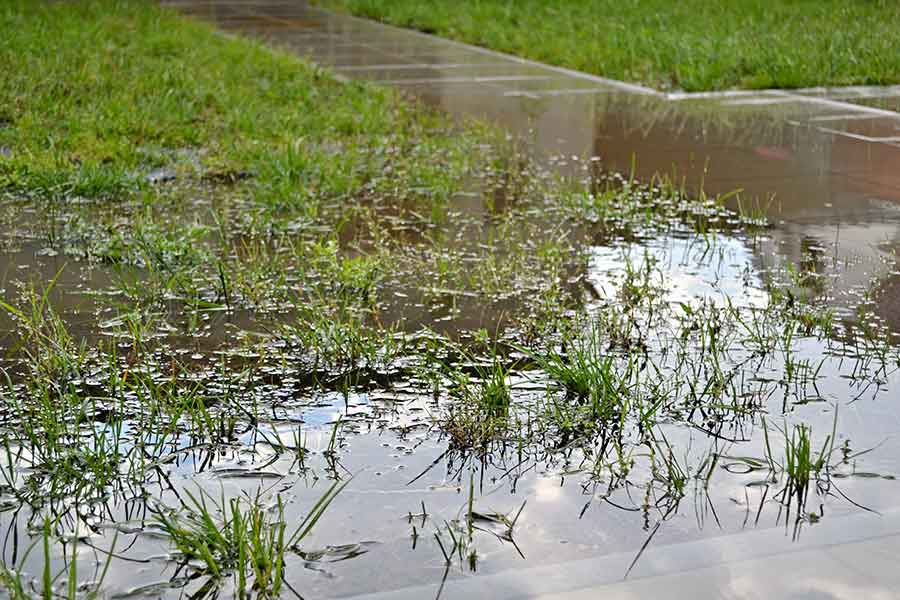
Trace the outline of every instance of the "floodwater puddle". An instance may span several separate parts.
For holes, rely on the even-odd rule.
[[[714,101],[637,96],[555,72],[538,80],[535,65],[501,71],[505,60],[284,3],[173,2],[228,29],[274,38],[349,76],[386,81],[449,113],[490,118],[526,140],[505,163],[491,153],[431,216],[408,204],[368,198],[326,236],[313,219],[280,224],[283,235],[255,243],[241,180],[229,181],[229,197],[209,182],[191,207],[165,206],[179,227],[166,228],[134,207],[120,207],[138,220],[131,238],[114,228],[61,229],[62,237],[48,240],[46,223],[7,222],[0,264],[5,313],[2,317],[5,381],[0,422],[0,509],[4,579],[39,590],[46,564],[57,592],[88,595],[98,584],[112,598],[209,598],[243,594],[255,581],[304,598],[342,597],[434,585],[441,597],[457,597],[461,582],[527,568],[623,554],[634,558],[615,574],[620,579],[655,551],[669,546],[775,530],[798,543],[820,524],[900,506],[900,447],[897,247],[900,191],[890,120],[815,95],[764,93]],[[206,248],[235,244],[218,264],[207,261]],[[75,205],[52,215],[63,223],[92,209]],[[154,185],[174,184],[169,170],[151,170]],[[285,561],[272,570],[256,554]],[[892,111],[889,101],[859,103]]]

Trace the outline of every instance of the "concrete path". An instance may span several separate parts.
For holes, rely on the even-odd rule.
[[[607,169],[634,170],[640,178],[663,172],[711,195],[741,189],[744,204],[764,203],[775,226],[764,241],[759,260],[774,253],[797,263],[812,247],[822,252],[823,271],[835,281],[835,295],[850,294],[874,281],[882,288],[876,310],[900,331],[900,285],[896,258],[900,238],[900,87],[754,91],[705,94],[663,94],[648,88],[540,64],[470,46],[353,18],[328,14],[297,0],[166,0],[162,3],[213,22],[223,29],[259,37],[333,69],[342,77],[369,80],[396,87],[452,114],[491,118],[516,133],[529,136],[557,168],[566,169],[567,158],[596,156]],[[621,578],[633,555],[615,555],[550,567],[530,566],[525,569],[449,582],[442,598],[556,598],[574,600],[594,598],[900,598],[900,573],[895,564],[900,552],[900,512],[879,516],[865,513],[812,525],[797,543],[782,528],[654,548],[646,553],[627,582]],[[434,598],[437,585],[393,591],[374,598]]]
[[[860,514],[820,523],[810,528],[795,542],[784,529],[768,529],[654,548],[642,557],[627,580],[623,575],[634,558],[634,554],[615,554],[568,563],[522,569],[454,581],[446,585],[441,598],[465,599],[483,597],[495,600],[590,600],[635,599],[698,600],[709,598],[738,598],[744,600],[770,600],[784,598],[808,599],[884,600],[900,598],[900,574],[895,565],[900,552],[900,511],[880,515]],[[353,600],[416,600],[436,597],[437,584],[357,597]]]
[[[566,157],[597,156],[605,169],[632,172],[645,180],[660,172],[712,196],[739,191],[743,207],[764,207],[776,227],[766,244],[786,259],[798,264],[811,248],[822,249],[823,275],[836,282],[835,298],[855,302],[857,290],[876,281],[881,290],[877,313],[900,332],[900,282],[894,275],[900,243],[900,86],[678,94],[664,94],[648,88],[532,62],[481,48],[316,9],[303,0],[162,0],[163,4],[214,23],[225,30],[256,36],[330,68],[343,77],[374,81],[408,92],[426,103],[456,115],[488,118],[535,141],[538,150],[556,158],[554,166],[566,170]],[[766,266],[762,251],[758,266]]]

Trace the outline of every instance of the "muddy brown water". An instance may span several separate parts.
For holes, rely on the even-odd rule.
[[[865,293],[869,309],[900,332],[900,272],[896,261],[900,224],[900,90],[869,88],[668,97],[350,18],[330,15],[295,1],[179,0],[163,3],[231,31],[260,37],[332,68],[342,76],[389,84],[451,114],[488,118],[533,141],[547,164],[569,174],[595,156],[605,168],[648,180],[659,172],[711,196],[739,191],[741,208],[764,207],[772,226],[754,240],[722,233],[709,253],[690,236],[673,234],[639,242],[591,248],[587,279],[600,298],[621,277],[626,256],[638,264],[652,256],[666,275],[671,302],[705,298],[750,306],[766,303],[765,277],[786,265],[814,261],[815,271],[828,282],[820,292],[841,319],[852,319]],[[530,567],[626,553],[635,556],[654,531],[648,551],[758,530],[776,530],[787,539],[817,525],[807,520],[797,534],[775,508],[757,512],[763,499],[758,472],[723,471],[707,487],[694,487],[663,521],[664,503],[648,510],[643,488],[624,486],[608,492],[605,479],[592,478],[581,450],[522,453],[515,447],[480,458],[453,451],[432,427],[433,406],[422,382],[412,380],[350,393],[294,390],[290,366],[280,365],[262,395],[293,398],[274,411],[270,427],[287,435],[302,421],[313,468],[304,470],[246,431],[230,450],[187,449],[173,460],[169,475],[146,487],[154,499],[174,506],[183,490],[201,487],[218,496],[279,490],[287,500],[288,522],[296,522],[327,486],[328,453],[333,425],[340,419],[339,473],[355,475],[308,542],[310,556],[293,558],[287,578],[307,598],[389,592],[448,580],[442,597],[463,597],[454,582]],[[808,508],[830,522],[900,506],[900,410],[897,405],[900,376],[892,369],[872,377],[856,377],[853,359],[831,358],[813,388],[790,398],[789,417],[819,432],[830,431],[838,410],[838,446],[847,442],[853,450],[875,449],[841,472],[840,491],[853,502],[827,496]],[[197,590],[203,581],[184,581],[167,558],[168,542],[146,531],[146,497],[122,489],[111,496],[104,511],[73,517],[66,523],[92,545],[108,549],[117,530],[117,558],[104,584],[117,597],[178,597]],[[696,464],[707,454],[763,456],[765,444],[758,424],[737,418],[718,436],[666,422],[661,427],[686,464]],[[470,484],[475,490],[475,509],[482,514],[511,514],[526,502],[512,542],[497,537],[497,521],[478,521],[476,570],[455,561],[448,570],[433,535],[466,512]],[[104,286],[105,271],[80,266],[65,270],[57,291],[73,324],[92,315],[89,289]],[[64,261],[37,243],[12,248],[0,258],[5,283],[26,269],[52,278]],[[4,495],[4,558],[11,564],[22,558],[30,536],[28,518]],[[802,340],[795,351],[812,362],[836,353],[819,340]],[[476,303],[464,306],[462,327],[479,327],[494,322]],[[522,397],[542,394],[541,381],[515,380]],[[82,552],[82,573],[97,569],[105,557]],[[783,364],[750,373],[761,381],[777,377]],[[480,597],[501,597],[510,590],[485,588]],[[410,321],[426,325],[433,314],[410,314]],[[249,321],[222,316],[237,328],[250,328]],[[781,400],[774,397],[770,409],[777,421]],[[31,557],[27,570],[36,575],[40,559]],[[229,335],[218,323],[209,335]],[[589,302],[584,310],[603,310]]]

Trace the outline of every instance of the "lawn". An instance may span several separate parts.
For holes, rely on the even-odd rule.
[[[731,0],[724,1],[692,0],[463,0],[454,3],[443,0],[322,0],[323,5],[404,27],[408,27],[548,63],[665,90],[705,91],[738,88],[793,88],[826,85],[880,85],[900,82],[900,4],[891,0]]]
[[[20,226],[14,236],[50,240],[62,253],[96,263],[149,269],[131,291],[146,305],[163,298],[257,310],[281,305],[297,288],[325,298],[338,279],[361,280],[367,286],[387,271],[397,277],[401,257],[408,265],[413,253],[406,247],[397,252],[395,228],[428,232],[449,218],[452,198],[474,171],[499,167],[509,146],[498,130],[474,122],[460,123],[404,99],[388,89],[357,83],[341,83],[321,68],[247,40],[229,39],[208,26],[159,9],[149,2],[110,0],[64,4],[0,1],[0,71],[0,191],[15,199],[7,209],[8,222]],[[39,218],[22,219],[21,211]]]

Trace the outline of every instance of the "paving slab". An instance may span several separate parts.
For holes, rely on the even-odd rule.
[[[685,599],[710,598],[768,599],[775,598],[823,598],[855,600],[859,598],[900,598],[900,572],[893,566],[900,551],[900,511],[881,515],[854,515],[811,526],[795,538],[794,532],[778,528],[752,531],[734,535],[655,548],[646,551],[632,571],[625,576],[634,558],[630,552],[559,564],[517,570],[446,582],[440,596],[445,599],[487,597],[497,600],[563,600],[663,598]],[[431,585],[353,597],[356,600],[409,600],[435,597],[441,584]]]

